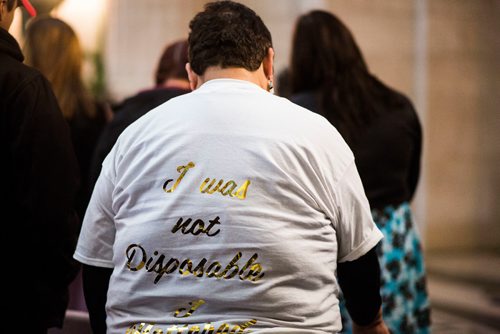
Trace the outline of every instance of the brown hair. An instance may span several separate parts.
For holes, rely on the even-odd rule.
[[[166,80],[171,78],[188,80],[188,76],[186,71],[185,66],[188,61],[188,45],[187,40],[181,40],[167,46],[164,51],[160,59],[156,72],[155,79],[156,85],[162,85]]]
[[[51,83],[55,94],[57,98],[64,116],[67,120],[71,120],[80,109],[90,117],[94,117],[96,112],[95,106],[90,97],[83,83],[81,72],[83,55],[79,41],[73,29],[66,23],[59,19],[47,16],[40,16],[31,21],[26,31],[26,40],[24,52],[26,57],[26,63],[40,70],[47,78]]]
[[[12,9],[14,8],[15,1],[17,0],[7,0],[6,2],[7,8],[9,12],[13,10]]]

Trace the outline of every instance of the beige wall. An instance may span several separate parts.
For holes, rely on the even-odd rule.
[[[428,92],[428,118],[426,126],[426,139],[428,158],[428,179],[427,246],[432,249],[492,247],[500,248],[500,81],[500,40],[498,36],[500,29],[500,2],[492,0],[468,1],[441,0],[429,1]]]
[[[261,16],[271,31],[276,54],[275,67],[277,73],[288,65],[291,37],[294,22],[297,16],[310,10],[318,8],[331,10],[337,14],[349,25],[366,55],[367,61],[375,74],[381,77],[389,84],[412,96],[413,46],[413,21],[414,13],[412,1],[388,0],[272,0],[242,0],[241,2],[251,7]],[[108,21],[105,40],[106,66],[110,92],[112,97],[119,99],[151,84],[152,76],[158,58],[164,45],[180,38],[187,37],[189,20],[208,2],[204,0],[148,0],[141,2],[133,0],[110,0]]]
[[[500,175],[500,171],[499,62],[500,1],[494,0],[330,0],[247,0],[242,2],[254,9],[263,19],[272,32],[276,51],[276,70],[280,71],[287,65],[293,24],[297,16],[313,8],[324,8],[335,12],[351,28],[361,47],[372,71],[385,82],[408,95],[417,105],[424,126],[425,148],[422,180],[418,190],[416,211],[428,250],[493,248],[500,246]],[[110,0],[108,22],[105,37],[105,51],[106,73],[111,96],[118,100],[139,90],[151,86],[156,62],[165,44],[187,36],[189,20],[207,1],[199,0]]]

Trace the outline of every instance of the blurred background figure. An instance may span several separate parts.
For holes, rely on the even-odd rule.
[[[105,128],[98,142],[95,152],[92,164],[91,173],[92,185],[96,181],[101,169],[101,164],[114,145],[119,136],[126,127],[151,110],[172,98],[186,93],[190,91],[188,78],[185,66],[188,61],[187,51],[188,47],[187,40],[180,40],[166,46],[160,58],[155,74],[155,87],[150,89],[144,90],[133,96],[126,99],[114,108],[114,116],[112,121]]]
[[[284,69],[277,73],[276,78],[275,93],[280,96],[287,98],[290,98],[291,93],[290,90],[291,90],[290,85],[290,75],[289,70],[288,68],[284,68]]]
[[[47,79],[38,71],[23,64],[24,57],[17,42],[8,31],[13,21],[15,9],[22,6],[34,13],[29,1],[8,0],[0,2],[0,129],[2,162],[0,166],[0,174],[3,178],[0,194],[0,210],[2,214],[2,244],[5,255],[9,254],[9,262],[5,263],[3,282],[10,293],[3,317],[13,324],[18,324],[24,331],[36,334],[47,333],[47,328],[62,327],[68,300],[68,286],[78,272],[78,263],[70,258],[75,247],[78,230],[78,222],[74,209],[74,201],[79,179],[77,163],[71,142],[69,130]]]
[[[62,111],[63,115],[70,127],[71,138],[78,162],[81,175],[81,187],[77,194],[76,209],[81,223],[90,197],[92,189],[89,177],[90,164],[97,141],[107,121],[106,112],[104,105],[97,103],[87,90],[82,79],[82,67],[83,53],[78,39],[73,29],[62,20],[45,15],[36,18],[29,22],[26,32],[26,37],[24,50],[26,57],[26,63],[40,70],[47,78],[51,84]],[[70,288],[70,309],[86,310],[80,274]]]
[[[356,163],[372,209],[372,216],[385,236],[377,248],[382,273],[381,292],[383,300],[383,318],[393,333],[428,333],[430,326],[430,310],[426,287],[426,281],[420,237],[413,220],[409,204],[415,192],[419,176],[422,135],[419,120],[411,102],[402,94],[388,87],[370,73],[359,49],[349,29],[334,15],[325,11],[315,10],[301,16],[297,22],[293,39],[290,72],[290,91],[292,101],[324,116],[337,128],[354,152]],[[349,317],[343,308],[344,324],[346,332],[350,331]]]
[[[107,119],[105,106],[96,102],[86,88],[82,79],[82,64],[83,56],[79,41],[73,29],[62,20],[48,16],[40,16],[30,22],[27,28],[25,46],[26,63],[40,70],[48,79],[51,83],[64,116],[70,126],[72,140],[82,176],[82,185],[77,200],[77,212],[82,221],[91,193],[91,186],[89,180],[89,172],[91,160],[97,141],[106,123]]]

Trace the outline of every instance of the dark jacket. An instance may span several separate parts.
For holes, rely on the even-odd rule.
[[[150,90],[146,90],[126,99],[114,108],[115,115],[113,119],[105,128],[98,141],[94,155],[91,168],[91,175],[92,185],[96,182],[101,170],[102,163],[113,147],[121,133],[131,124],[137,120],[149,111],[164,103],[170,99],[189,92],[187,89],[160,87]]]
[[[354,129],[358,134],[356,141],[348,144],[355,155],[357,168],[363,183],[364,188],[372,209],[382,209],[387,206],[396,206],[404,202],[409,202],[415,193],[420,173],[420,162],[422,146],[422,132],[420,122],[411,102],[407,97],[383,85],[381,89],[391,96],[391,103],[387,103],[387,110],[376,117],[367,125]],[[322,114],[318,100],[318,95],[313,92],[305,92],[291,97],[291,101],[318,113]]]
[[[48,82],[39,72],[23,64],[23,57],[18,44],[8,32],[0,27],[0,128],[2,162],[0,166],[2,181],[0,205],[3,236],[3,267],[2,271],[4,292],[5,319],[26,327],[27,331],[62,325],[67,302],[67,287],[77,273],[78,265],[72,258],[77,239],[78,221],[74,212],[74,198],[79,182],[78,169],[70,138],[69,130]]]
[[[92,193],[93,187],[90,176],[90,169],[94,152],[96,148],[98,140],[107,122],[105,114],[105,106],[96,102],[95,104],[96,112],[94,117],[89,117],[84,106],[79,106],[72,119],[68,121],[72,142],[77,159],[81,176],[81,186],[76,198],[76,210],[80,221],[82,221]]]

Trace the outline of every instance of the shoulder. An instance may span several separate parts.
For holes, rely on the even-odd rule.
[[[383,102],[384,108],[387,112],[386,114],[391,118],[398,119],[400,123],[408,124],[419,127],[420,124],[418,115],[410,98],[405,94],[381,82],[381,81],[374,77],[377,87],[379,99]]]
[[[314,160],[318,169],[322,169],[326,173],[331,172],[339,178],[343,173],[354,160],[354,156],[351,150],[337,129],[323,116],[300,105],[294,103],[285,98],[277,98],[277,102],[283,108],[281,113],[278,117],[281,121],[281,128],[288,133],[289,142],[293,143],[299,154],[301,154],[309,160]],[[307,98],[315,99],[314,92],[303,96]]]
[[[377,88],[378,94],[386,103],[390,109],[395,110],[402,110],[410,112],[414,112],[414,108],[412,102],[408,96],[402,92],[383,83],[377,78],[373,77],[375,84]]]
[[[402,121],[413,128],[420,128],[421,126],[420,122],[419,117],[413,104],[409,97],[398,91],[394,91],[394,98],[393,107],[397,112],[398,117],[400,117]]]
[[[6,56],[7,60],[2,61],[2,68],[0,71],[0,85],[2,93],[4,99],[9,99],[24,93],[31,93],[29,91],[50,85],[39,71]]]
[[[334,141],[343,141],[342,137],[334,126],[322,115],[316,112],[316,96],[314,92],[309,92],[297,95],[288,100],[280,97],[284,110],[283,118],[289,118],[294,119],[302,130],[298,133],[305,132],[308,136],[321,137],[323,141],[328,138]]]

